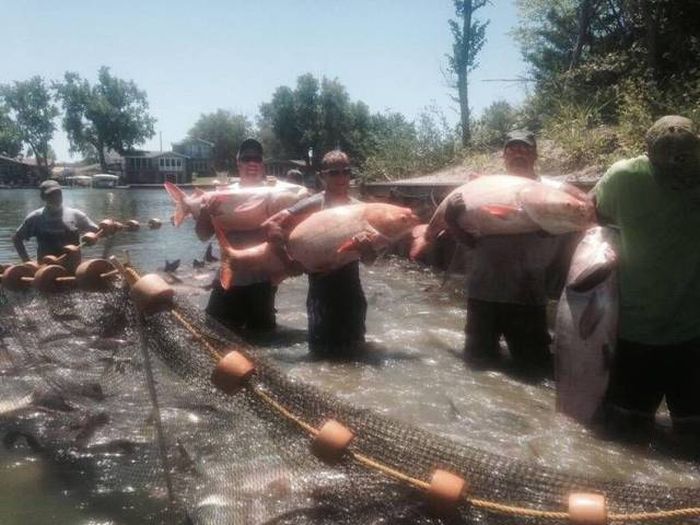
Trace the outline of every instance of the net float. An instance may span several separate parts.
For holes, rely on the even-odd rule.
[[[77,268],[75,274],[76,285],[81,289],[88,291],[98,291],[103,290],[108,287],[112,277],[117,276],[119,272],[107,259],[91,259],[82,262]]]
[[[174,290],[163,278],[156,274],[147,274],[140,277],[133,269],[125,267],[116,257],[112,256],[109,260],[117,269],[122,275],[130,286],[130,297],[139,311],[145,315],[150,315],[169,310],[173,307]]]
[[[354,436],[353,432],[336,420],[330,419],[324,423],[319,432],[312,443],[312,450],[315,455],[327,462],[333,463],[338,461],[342,456],[348,447]]]
[[[157,218],[152,218],[148,220],[148,224],[149,228],[153,230],[161,228],[162,224],[161,220]]]
[[[593,493],[571,493],[568,497],[568,510],[570,523],[574,525],[607,525],[607,514],[606,499],[604,495]]]
[[[465,479],[457,475],[442,469],[436,469],[432,475],[428,490],[428,493],[434,505],[440,510],[447,510],[460,502],[468,489],[468,485]]]
[[[32,279],[38,269],[38,264],[31,262],[21,264],[8,266],[2,274],[2,286],[9,290],[16,291],[27,289],[30,286],[32,281],[28,279]]]
[[[131,220],[126,221],[124,224],[125,229],[128,231],[136,231],[140,229],[140,223],[136,220],[131,219]]]
[[[232,394],[239,390],[248,380],[255,370],[254,364],[245,356],[240,352],[233,350],[226,354],[223,358],[219,360],[211,378],[213,384],[225,393]]]

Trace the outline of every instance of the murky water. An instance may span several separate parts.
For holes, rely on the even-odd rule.
[[[305,309],[306,278],[298,277],[281,284],[277,300],[280,331],[266,342],[271,356],[293,376],[331,391],[340,398],[473,446],[547,466],[591,476],[683,486],[697,486],[700,476],[697,464],[669,458],[648,447],[635,448],[599,440],[582,427],[555,413],[553,385],[527,385],[500,372],[473,372],[461,360],[465,312],[460,279],[453,279],[443,288],[440,275],[396,258],[384,258],[361,272],[368,303],[368,329],[369,351],[357,362],[320,361],[309,358],[305,341],[306,316]],[[202,287],[210,281],[215,267],[193,271],[192,259],[201,259],[206,245],[195,239],[191,220],[177,230],[166,221],[173,209],[164,191],[95,190],[77,189],[64,191],[65,204],[84,209],[95,221],[109,215],[121,219],[159,217],[165,221],[162,230],[120,233],[109,248],[115,255],[127,250],[134,264],[147,271],[163,267],[165,260],[182,260],[177,274],[184,282],[177,288],[203,306],[209,294]],[[32,523],[20,512],[29,507],[46,507],[43,518],[61,516],[56,522],[107,523],[98,517],[81,515],[80,502],[62,500],[60,478],[50,475],[38,459],[0,450],[0,485],[2,523]],[[0,190],[0,262],[10,262],[16,258],[9,237],[26,213],[40,205],[36,190]],[[25,493],[24,485],[41,478],[31,497],[11,498],[6,495]],[[86,250],[86,257],[103,255],[103,244]]]

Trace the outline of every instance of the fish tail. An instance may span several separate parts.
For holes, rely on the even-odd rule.
[[[169,182],[165,182],[164,187],[175,205],[175,211],[173,219],[175,227],[178,227],[191,212],[185,201],[186,194],[177,186]]]
[[[412,231],[412,241],[409,254],[410,259],[414,261],[423,257],[429,248],[429,243],[426,236],[427,230],[427,224],[423,224],[415,227]]]
[[[220,247],[220,262],[221,260],[219,275],[220,283],[224,290],[228,290],[233,283],[234,277],[234,271],[232,267],[233,258],[232,257],[233,249],[225,233],[218,225],[214,224],[214,227]]]

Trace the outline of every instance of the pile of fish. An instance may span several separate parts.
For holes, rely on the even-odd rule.
[[[551,235],[583,230],[593,225],[595,218],[594,205],[585,193],[567,184],[544,179],[536,180],[510,175],[483,175],[473,179],[452,191],[438,207],[427,225],[422,225],[415,229],[411,255],[413,259],[421,257],[447,228],[446,215],[450,202],[461,201],[456,220],[457,226],[467,234],[476,238],[484,236],[535,232],[543,230]]]

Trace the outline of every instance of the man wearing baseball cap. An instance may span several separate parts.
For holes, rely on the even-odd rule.
[[[233,285],[228,290],[224,290],[218,278],[214,279],[213,287],[206,310],[208,314],[232,330],[244,329],[255,332],[273,330],[276,325],[275,309],[274,304],[277,287],[271,283],[267,274],[254,270],[249,271],[239,270],[235,272]],[[260,142],[253,138],[248,138],[241,143],[236,156],[239,182],[231,185],[231,189],[265,185],[267,182],[263,160],[263,148]],[[227,238],[233,248],[246,248],[266,241],[266,233],[262,228],[248,231],[226,231]],[[208,209],[202,209],[195,225],[195,232],[201,240],[208,240],[215,232]]]
[[[452,236],[471,247],[472,261],[467,284],[467,318],[465,328],[465,359],[473,369],[487,369],[501,366],[500,338],[505,339],[513,365],[512,372],[526,380],[537,380],[552,374],[551,338],[548,331],[546,307],[550,297],[556,295],[563,280],[572,250],[573,240],[570,235],[550,236],[539,232],[513,235],[495,235],[476,239],[462,231],[456,221],[465,205],[458,192],[450,198],[445,218]],[[540,179],[535,169],[537,146],[533,132],[526,130],[514,130],[506,136],[503,148],[504,165],[508,174],[536,180]]]
[[[697,126],[687,118],[673,115],[662,117],[653,124],[646,134],[646,155],[618,162],[610,168],[594,189],[599,222],[618,228],[620,233],[619,256],[620,307],[618,341],[602,416],[607,429],[626,438],[648,440],[654,427],[654,415],[665,396],[675,431],[700,436],[700,275],[700,141]]]
[[[13,243],[19,255],[23,261],[31,260],[23,243],[33,237],[37,238],[37,261],[47,255],[59,256],[63,254],[65,245],[79,245],[80,234],[88,231],[93,232],[98,230],[97,225],[82,211],[64,206],[61,185],[55,180],[46,180],[39,185],[41,199],[46,203],[42,208],[33,211],[26,217],[13,236]]]

